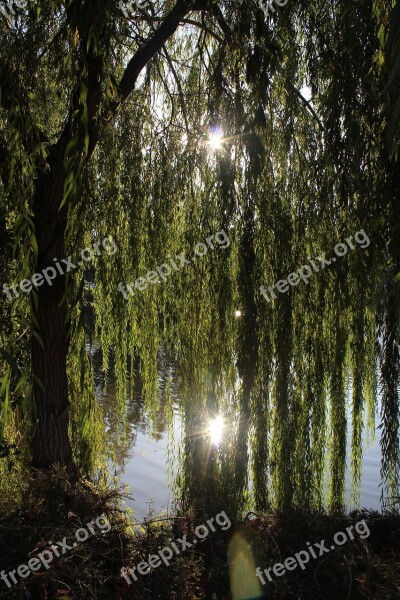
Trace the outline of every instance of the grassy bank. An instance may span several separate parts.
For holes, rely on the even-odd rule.
[[[340,600],[364,598],[384,600],[400,598],[400,520],[398,516],[364,512],[345,517],[332,518],[326,515],[300,513],[249,515],[242,519],[233,519],[230,514],[231,527],[223,531],[219,527],[202,541],[173,556],[168,566],[162,562],[147,575],[136,574],[136,579],[129,585],[121,575],[121,568],[131,568],[184,536],[193,541],[196,527],[213,515],[195,515],[189,511],[183,511],[172,517],[160,517],[149,520],[138,530],[121,505],[120,492],[99,491],[85,481],[73,486],[60,473],[45,477],[40,474],[30,483],[19,507],[9,506],[0,519],[0,569],[9,573],[46,551],[53,553],[55,543],[62,539],[73,547],[76,531],[92,523],[90,534],[86,539],[52,560],[48,569],[41,567],[24,579],[15,574],[18,582],[9,589],[4,581],[0,581],[0,598],[32,600],[99,599],[120,599],[229,600],[248,600],[258,598],[281,599],[313,599]],[[309,548],[308,544],[318,543],[326,539],[330,551],[281,576],[270,573],[271,580],[261,585],[255,575],[256,565],[263,570]],[[332,550],[330,544],[337,532],[342,532],[363,519],[370,535],[362,539],[353,528],[355,538]],[[100,528],[94,521],[103,513],[109,526]]]

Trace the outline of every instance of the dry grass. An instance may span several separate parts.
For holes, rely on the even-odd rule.
[[[105,512],[111,525],[110,533],[103,534],[98,530],[85,542],[53,561],[49,570],[42,569],[9,590],[0,580],[0,598],[24,600],[89,600],[156,599],[191,600],[227,600],[231,599],[227,553],[230,536],[239,532],[247,541],[257,565],[264,569],[306,548],[306,542],[315,543],[324,538],[331,541],[335,533],[364,518],[372,534],[365,541],[359,538],[309,563],[304,571],[297,569],[279,578],[275,577],[263,590],[267,599],[326,600],[368,599],[385,600],[400,598],[400,517],[365,512],[344,518],[296,513],[257,515],[241,520],[232,521],[232,528],[224,532],[218,530],[196,546],[173,558],[169,567],[162,565],[129,586],[120,575],[121,567],[132,567],[186,533],[188,541],[193,538],[195,526],[204,522],[204,517],[195,518],[190,512],[181,510],[175,516],[151,519],[138,531],[133,532],[129,518],[122,506],[122,493],[118,491],[99,491],[85,481],[72,486],[60,471],[48,475],[37,474],[33,479],[20,507],[0,520],[0,569],[9,572],[50,546],[49,542],[65,539],[71,544],[75,537],[75,531]],[[233,600],[251,600],[247,597]]]

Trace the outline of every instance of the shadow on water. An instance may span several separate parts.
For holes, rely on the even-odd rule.
[[[111,471],[130,487],[135,500],[130,504],[141,519],[148,513],[150,503],[156,512],[170,508],[171,501],[175,498],[205,514],[216,514],[224,509],[233,515],[257,507],[254,498],[254,489],[260,481],[262,486],[269,480],[269,470],[252,452],[251,441],[254,437],[257,419],[244,420],[239,411],[239,389],[217,396],[211,373],[207,377],[202,391],[182,391],[175,363],[168,355],[164,347],[160,348],[157,367],[158,375],[158,400],[153,411],[145,406],[139,361],[134,366],[135,376],[131,393],[127,398],[126,424],[117,417],[115,406],[115,382],[112,352],[107,382],[102,369],[102,354],[99,341],[95,339],[86,345],[94,368],[96,393],[104,412],[106,423],[107,444],[114,459]],[[376,445],[366,453],[363,464],[365,470],[361,488],[361,507],[367,503],[369,508],[379,508],[379,450]],[[348,505],[351,485],[350,475],[347,471],[346,480]],[[321,476],[321,486],[325,485]]]
[[[107,379],[102,369],[103,358],[99,340],[88,337],[86,347],[93,365],[96,395],[105,415],[107,444],[112,461],[110,471],[130,487],[135,499],[131,504],[138,516],[143,518],[149,511],[149,506],[157,512],[170,508],[171,502],[175,499],[205,514],[216,514],[223,510],[236,515],[246,510],[264,510],[276,508],[284,500],[286,507],[320,509],[327,505],[329,452],[325,447],[325,461],[319,472],[301,478],[297,475],[309,472],[312,448],[307,456],[288,457],[287,473],[291,484],[274,486],[273,468],[273,454],[269,457],[259,452],[261,440],[267,436],[270,442],[271,432],[262,428],[266,418],[249,408],[249,401],[243,402],[244,387],[239,380],[231,391],[222,390],[211,372],[206,373],[200,390],[182,385],[176,364],[162,344],[159,350],[157,362],[158,394],[152,407],[146,406],[139,360],[133,366],[134,377],[126,401],[126,419],[120,419],[116,411],[116,385],[114,369],[114,354],[110,352]],[[364,430],[362,442],[363,450],[360,506],[380,510],[380,458],[379,437],[368,446]],[[313,495],[324,500],[320,506],[307,505],[307,499],[313,496],[303,489],[307,480],[318,481],[320,489]],[[345,471],[346,497],[343,501],[348,508],[355,506],[351,502],[352,485],[350,468]],[[292,489],[290,500],[279,498],[279,489]],[[345,461],[351,454],[351,431],[348,431]],[[348,423],[351,423],[350,404],[352,389],[350,380],[348,387]],[[88,315],[89,330],[94,331],[94,315]],[[289,427],[289,434],[302,439],[303,432],[295,432]],[[290,441],[290,447],[296,447],[297,439]],[[252,393],[249,387],[247,397]],[[296,498],[301,499],[296,506]]]

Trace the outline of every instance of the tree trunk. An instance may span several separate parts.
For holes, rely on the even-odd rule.
[[[76,473],[68,431],[69,421],[69,410],[66,361],[69,347],[69,322],[66,322],[67,304],[62,302],[65,290],[65,276],[59,275],[48,285],[46,281],[38,289],[37,332],[44,346],[32,335],[33,396],[36,413],[32,446],[34,466],[45,470],[55,464],[66,466],[71,473]],[[178,2],[161,25],[129,61],[119,85],[119,99],[103,113],[99,113],[103,91],[102,70],[103,55],[98,54],[89,31],[83,32],[82,43],[83,60],[80,71],[87,71],[87,100],[86,104],[89,138],[89,143],[86,159],[89,160],[96,146],[100,129],[104,127],[133,90],[138,77],[143,68],[160,50],[177,29],[181,21],[190,10],[206,10],[208,4],[201,2]],[[34,220],[38,251],[37,272],[55,265],[54,258],[59,262],[66,258],[64,241],[67,222],[67,208],[59,211],[66,175],[64,160],[66,149],[73,134],[83,123],[75,116],[81,105],[81,98],[77,89],[67,124],[57,143],[50,149],[47,170],[37,178],[34,203]]]
[[[69,324],[66,320],[67,316],[67,304],[63,300],[66,277],[58,272],[49,285],[46,280],[38,289],[38,306],[36,314],[38,325],[37,333],[42,342],[33,334],[31,343],[32,356],[34,415],[34,430],[32,443],[33,467],[47,469],[56,464],[66,466],[70,474],[75,472],[69,433],[69,409],[67,375],[67,356],[69,345]],[[64,241],[67,219],[66,210],[58,211],[63,194],[65,171],[61,158],[65,152],[60,143],[56,149],[49,174],[45,174],[37,181],[34,206],[36,236],[38,245],[37,273],[48,267],[56,268],[54,258],[63,266],[62,259],[66,258]]]

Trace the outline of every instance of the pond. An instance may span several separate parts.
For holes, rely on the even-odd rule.
[[[112,467],[112,474],[117,476],[120,483],[127,483],[127,490],[134,498],[126,503],[133,509],[135,518],[140,520],[149,515],[149,510],[155,514],[165,511],[169,512],[173,510],[177,490],[182,489],[177,483],[180,466],[185,462],[185,447],[185,432],[188,428],[188,416],[185,412],[179,399],[174,379],[174,367],[172,362],[168,362],[164,352],[160,352],[159,379],[160,392],[157,413],[153,419],[149,411],[145,410],[139,382],[134,395],[128,402],[125,443],[117,443],[115,416],[115,391],[112,373],[104,392],[104,382],[101,370],[101,352],[98,341],[94,341],[92,345],[87,344],[87,349],[93,361],[97,395],[106,415],[108,439],[116,451],[116,463]],[[363,452],[360,497],[360,508],[381,510],[380,465],[381,455],[379,442],[378,417],[376,423],[376,439],[368,444],[364,431],[363,436]],[[224,442],[224,420],[222,416],[217,416],[209,421],[209,426],[198,435],[209,449],[209,455],[216,455]],[[350,503],[351,491],[351,477],[350,468],[346,466],[346,501],[347,509],[353,508]],[[166,370],[172,374],[172,384],[168,400],[166,402],[165,386]],[[253,484],[249,473],[246,487],[251,492]],[[347,456],[350,457],[350,435],[348,435]],[[348,419],[350,422],[351,409],[349,405],[348,412]],[[381,406],[378,397],[378,411]],[[349,391],[349,399],[351,392],[351,385]],[[232,480],[228,485],[234,485]]]

